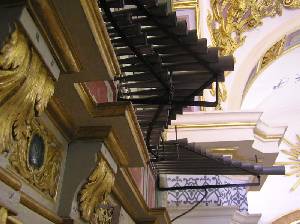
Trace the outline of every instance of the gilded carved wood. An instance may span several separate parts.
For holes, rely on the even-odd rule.
[[[300,8],[300,0],[242,0],[235,1],[225,0],[210,0],[211,8],[212,11],[208,13],[207,21],[211,36],[213,45],[220,47],[221,55],[226,55],[233,54],[237,48],[243,45],[246,38],[245,32],[252,30],[262,24],[262,20],[267,17],[273,17],[277,15],[281,16],[283,8]]]
[[[24,178],[31,184],[36,187],[48,196],[54,199],[57,193],[58,183],[60,174],[62,158],[62,146],[53,135],[46,130],[46,128],[36,121],[33,121],[28,131],[28,137],[21,139],[15,144],[10,156],[9,155],[9,159],[12,169]],[[35,167],[31,165],[29,161],[30,157],[29,153],[30,145],[34,136],[39,136],[43,139],[44,143],[44,154],[42,158],[43,162],[40,167]]]
[[[259,68],[257,72],[261,72],[259,71],[265,68],[269,65],[280,56],[283,52],[285,41],[285,37],[283,38],[277,42],[269,49],[267,51],[263,56],[260,62],[260,64]]]
[[[285,7],[294,8],[300,8],[300,0],[283,0],[283,4]]]
[[[101,209],[99,210],[98,205],[108,205],[108,198],[107,198],[111,191],[112,187],[114,183],[114,176],[113,172],[106,161],[99,153],[98,155],[98,160],[96,168],[92,172],[87,181],[83,186],[80,191],[78,195],[79,207],[82,219],[91,223],[102,223],[98,220],[106,220],[105,216],[108,211]],[[104,223],[108,222],[103,222]]]
[[[114,208],[112,207],[108,208],[110,207],[105,208],[103,207],[97,207],[94,212],[91,218],[90,223],[93,224],[111,224],[113,221],[113,216]]]
[[[50,98],[54,92],[54,82],[48,70],[39,55],[26,36],[21,26],[16,25],[14,30],[4,43],[0,53],[0,150],[0,154],[8,157],[12,170],[19,174],[31,184],[52,198],[56,197],[57,186],[62,156],[60,145],[57,141],[42,125],[37,122],[35,118],[43,112]],[[35,148],[32,149],[40,156],[40,167],[35,167],[30,164],[29,150],[33,137],[39,138],[43,147],[41,153]]]
[[[14,143],[26,139],[28,136],[29,128],[34,117],[39,115],[45,108],[50,98],[54,92],[54,82],[51,78],[47,69],[36,51],[31,45],[19,26],[16,26],[16,28],[0,50],[0,140],[0,153],[6,152],[10,152]]]

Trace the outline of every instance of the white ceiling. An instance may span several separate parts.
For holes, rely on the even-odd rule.
[[[295,130],[295,132],[300,131],[300,48],[295,48],[294,50],[290,51],[282,56],[274,62],[261,73],[253,84],[251,88],[246,95],[242,105],[242,110],[249,110],[262,111],[263,113],[261,120],[270,125],[286,125]]]

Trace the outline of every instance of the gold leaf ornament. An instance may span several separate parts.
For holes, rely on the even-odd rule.
[[[79,204],[79,209],[81,213],[81,217],[86,221],[91,221],[93,216],[97,209],[97,206],[101,204],[108,204],[108,198],[107,198],[111,191],[112,187],[114,183],[114,176],[113,172],[106,161],[105,161],[99,152],[98,156],[97,154],[98,160],[96,168],[92,172],[88,179],[87,183],[83,185],[83,186],[78,196]]]
[[[111,224],[113,221],[113,216],[114,208],[110,207],[111,208],[101,208],[97,207],[90,221],[91,224]]]
[[[269,17],[280,16],[284,7],[288,9],[291,8],[300,8],[300,0],[237,0],[233,1],[229,0],[210,0],[211,12],[208,13],[207,22],[211,36],[213,45],[219,47],[221,55],[227,55],[232,54],[241,46],[242,46],[246,39],[245,32],[252,30],[262,24],[264,18]]]
[[[9,160],[12,170],[16,172],[30,183],[41,191],[46,195],[54,199],[56,197],[58,185],[58,181],[60,176],[61,165],[63,157],[62,154],[62,146],[52,134],[41,124],[34,120],[31,125],[28,134],[29,137],[20,139],[14,146],[12,152],[9,157]],[[30,146],[32,138],[37,135],[43,139],[45,148],[44,149],[44,153],[42,166],[39,168],[32,167],[29,162],[29,154]]]
[[[273,45],[263,56],[261,60],[259,70],[263,69],[273,62],[276,59],[283,53],[284,45],[286,40],[285,37],[284,37]]]
[[[300,0],[283,0],[283,3],[285,7],[294,8],[300,8]]]
[[[12,145],[21,139],[27,138],[32,120],[34,117],[39,115],[45,108],[50,98],[54,92],[54,83],[46,67],[33,46],[31,46],[21,27],[16,24],[15,29],[5,43],[0,51],[0,140],[0,153],[11,151]]]

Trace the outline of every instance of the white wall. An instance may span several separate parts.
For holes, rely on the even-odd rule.
[[[269,176],[264,184],[263,188],[258,192],[248,192],[248,210],[250,214],[257,213],[261,213],[262,215],[260,222],[262,224],[268,224],[284,215],[289,213],[300,208],[300,188],[296,189],[296,191],[289,191],[298,178],[294,176],[289,177],[285,176]],[[277,161],[281,161],[286,160],[286,156],[281,152],[278,157]]]

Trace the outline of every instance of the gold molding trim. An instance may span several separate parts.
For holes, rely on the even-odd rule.
[[[72,72],[79,72],[81,69],[81,65],[78,58],[77,54],[73,47],[73,44],[71,43],[70,36],[67,32],[62,23],[62,20],[53,3],[52,0],[27,0],[27,7],[32,16],[39,27],[52,50],[59,62],[64,71],[69,73]]]
[[[40,190],[44,194],[52,199],[56,198],[58,186],[58,182],[60,177],[61,164],[62,160],[62,146],[54,136],[41,124],[34,120],[31,125],[31,127],[27,134],[27,138],[19,140],[13,149],[12,153],[9,156],[9,160],[12,170],[18,174],[33,186]],[[42,137],[44,141],[45,150],[44,154],[43,163],[41,167],[37,169],[32,167],[28,162],[29,154],[29,150],[32,138],[36,135]]]
[[[149,161],[149,157],[146,145],[138,122],[132,104],[129,102],[122,102],[104,103],[97,105],[95,103],[86,89],[83,84],[77,82],[74,86],[90,116],[94,118],[99,117],[113,117],[124,116],[127,120],[139,150],[142,154],[143,159],[145,164]]]
[[[283,135],[269,135],[262,131],[256,128],[255,127],[254,132],[255,135],[263,140],[276,140],[280,141],[283,137]]]
[[[28,208],[33,211],[47,219],[52,222],[56,224],[63,224],[63,219],[50,210],[28,195],[26,193],[22,192],[21,191],[20,202],[20,203]]]
[[[17,191],[21,190],[22,184],[20,180],[14,175],[6,170],[4,168],[0,167],[0,180],[12,188]]]
[[[61,224],[63,223],[62,218],[61,218],[47,208],[42,205],[24,192],[20,191],[22,187],[22,183],[15,175],[1,167],[0,168],[0,181],[1,181],[15,190],[20,192],[21,194],[20,199],[20,203],[22,204],[31,210],[56,224]],[[15,221],[16,224],[20,224],[17,221],[19,220],[12,220],[10,221]]]
[[[168,129],[175,129],[175,126],[177,126],[177,129],[186,129],[195,128],[199,129],[214,128],[218,128],[235,127],[255,127],[256,125],[256,123],[254,122],[230,122],[228,123],[219,123],[201,124],[186,124],[174,125],[170,125]]]
[[[96,139],[103,140],[105,144],[106,145],[113,156],[118,162],[121,166],[128,166],[129,162],[128,155],[126,151],[124,151],[112,127],[104,126],[89,126],[87,127],[80,127],[77,131],[75,137],[76,139],[87,140],[92,139]]]
[[[108,198],[107,198],[111,191],[112,187],[114,184],[114,178],[115,180],[114,174],[108,163],[106,161],[99,152],[98,156],[98,160],[96,168],[92,172],[87,181],[83,186],[80,191],[78,195],[78,199],[79,209],[81,213],[81,217],[83,220],[91,222],[93,215],[96,211],[96,207],[100,204],[108,204]]]
[[[111,43],[110,40],[105,24],[101,15],[100,10],[97,4],[96,0],[80,0],[81,5],[83,9],[87,19],[94,38],[97,45],[99,49],[99,51],[111,77],[117,76],[121,74],[121,72],[119,64]]]
[[[0,52],[0,87],[1,91],[0,96],[0,153],[6,152],[10,152],[14,145],[19,141],[27,137],[28,130],[34,117],[40,115],[44,110],[49,100],[54,92],[54,83],[46,67],[37,52],[30,44],[26,36],[22,31],[22,27],[16,25],[15,29],[4,45]]]
[[[194,9],[195,11],[195,16],[196,26],[198,40],[201,36],[200,27],[200,10],[198,0],[179,1],[175,2],[174,0],[172,1],[172,5],[173,11],[174,11],[178,9]]]

